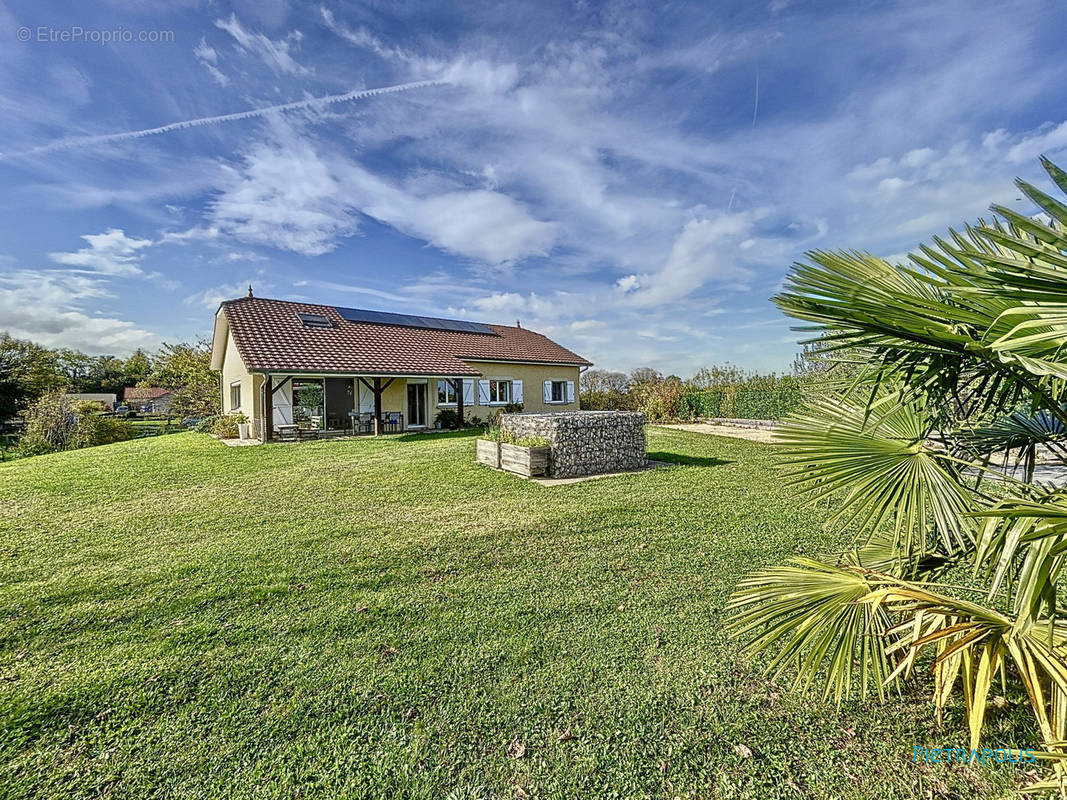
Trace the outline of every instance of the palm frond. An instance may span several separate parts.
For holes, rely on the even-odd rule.
[[[891,526],[895,545],[909,554],[933,549],[925,540],[932,530],[946,553],[969,547],[973,535],[965,514],[978,508],[959,475],[957,465],[949,455],[929,442],[934,420],[916,403],[902,401],[891,393],[880,393],[870,403],[854,398],[827,396],[815,399],[776,430],[776,441],[782,444],[782,469],[794,485],[813,502],[832,497],[839,503],[830,518],[831,522],[854,530],[858,538],[866,542],[886,525]]]
[[[820,680],[824,697],[832,697],[838,704],[857,690],[865,698],[872,690],[882,699],[895,663],[885,654],[883,638],[890,626],[889,617],[883,609],[859,603],[872,589],[863,572],[851,567],[837,567],[806,558],[795,558],[786,566],[773,567],[746,578],[737,587],[728,606],[733,615],[727,626],[732,635],[746,640],[745,649],[753,653],[776,648],[777,652],[766,669],[775,678],[794,666],[796,670],[795,687],[808,688]]]

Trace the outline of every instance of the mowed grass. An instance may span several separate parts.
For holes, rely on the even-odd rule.
[[[997,797],[1025,777],[1021,766],[949,767],[913,763],[912,747],[966,745],[957,711],[938,732],[920,695],[894,705],[851,703],[841,709],[767,681],[724,632],[724,603],[738,579],[752,569],[837,545],[824,531],[819,513],[799,508],[774,472],[771,446],[652,427],[648,450],[675,466],[639,474],[547,488],[475,464],[471,435],[444,435],[230,448],[201,434],[182,434],[0,464],[0,797],[214,798],[312,797],[545,797],[858,798]],[[1026,747],[1034,740],[1017,713],[993,711],[992,742]]]

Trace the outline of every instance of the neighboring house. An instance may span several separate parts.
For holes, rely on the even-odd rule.
[[[76,402],[82,402],[97,405],[104,411],[113,411],[117,400],[117,395],[113,393],[66,393],[66,397]]]
[[[222,303],[215,316],[211,367],[221,373],[223,412],[244,414],[256,423],[257,437],[270,438],[280,425],[349,431],[357,422],[372,430],[377,419],[379,430],[414,430],[432,427],[439,411],[452,410],[466,419],[486,419],[508,403],[522,403],[527,411],[578,410],[578,373],[592,363],[538,333],[522,328],[258,298],[250,296]]]
[[[164,414],[169,412],[173,396],[171,390],[159,387],[125,387],[124,392],[124,403],[132,410],[155,414]]]

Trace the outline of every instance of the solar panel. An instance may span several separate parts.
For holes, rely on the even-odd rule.
[[[333,326],[329,319],[323,315],[314,313],[302,312],[296,312],[296,316],[301,320],[305,327],[318,328],[331,328]]]
[[[337,307],[336,310],[340,316],[348,321],[397,326],[481,334],[496,335],[490,327],[481,323],[448,319],[394,313],[360,309]]]

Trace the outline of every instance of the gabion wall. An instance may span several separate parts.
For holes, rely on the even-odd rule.
[[[501,415],[501,425],[504,430],[517,437],[537,436],[547,438],[551,445],[550,469],[552,477],[561,478],[638,469],[646,465],[645,415],[638,412],[579,411],[575,412],[506,414]]]

